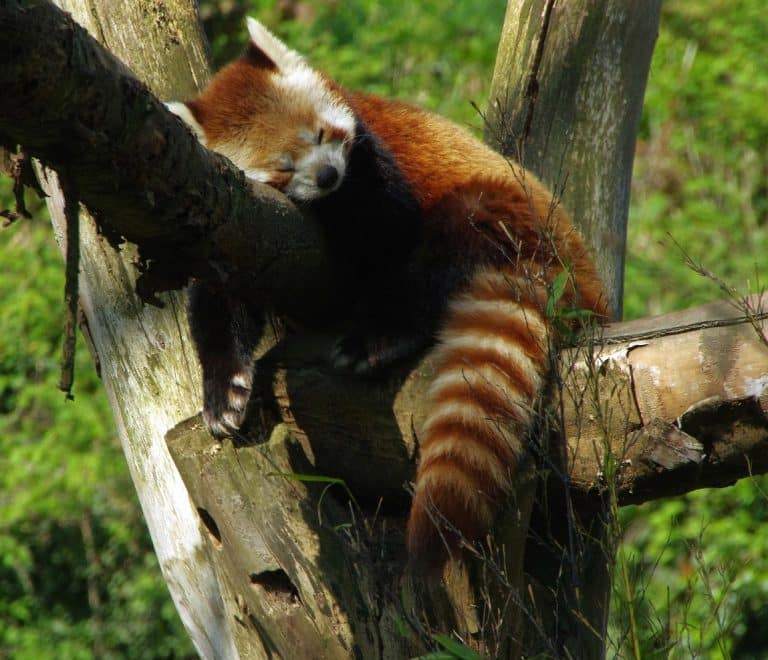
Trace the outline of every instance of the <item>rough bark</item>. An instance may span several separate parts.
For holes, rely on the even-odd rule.
[[[235,658],[239,656],[231,625],[233,603],[224,596],[213,567],[206,559],[207,550],[197,514],[163,441],[167,430],[199,410],[200,377],[186,329],[184,296],[178,293],[162,294],[164,309],[143,305],[136,293],[136,246],[126,243],[119,254],[97,230],[94,222],[84,215],[80,223],[80,300],[126,457],[166,583],[197,651],[205,658]],[[129,141],[156,124],[142,125],[141,104],[151,98],[143,87],[67,17],[49,3],[0,3],[0,73],[7,96],[1,112],[4,134],[16,142],[43,143],[52,153],[32,152],[66,169],[76,180],[82,199],[99,212],[107,230],[113,218],[134,218],[137,231],[155,236],[170,216],[183,219],[185,211],[166,193],[166,201],[152,186],[177,186],[183,193],[185,183],[166,178],[161,167],[153,169],[138,143]],[[106,46],[121,53],[135,72],[164,93],[186,94],[209,75],[201,46],[204,42],[192,4],[178,5],[172,15],[161,21],[162,3],[154,3],[147,13],[142,3],[99,3],[70,1],[63,6],[78,20],[107,41]],[[48,205],[59,242],[65,248],[64,200],[54,172],[47,169],[40,177],[49,196]],[[178,144],[193,143],[180,126],[171,129]],[[172,82],[162,76],[166,61],[174,62]],[[176,38],[167,40],[171,23]]]
[[[658,29],[660,0],[632,4],[619,0],[560,2],[553,0],[509,0],[492,83],[486,138],[502,152],[517,159],[562,195],[563,202],[592,247],[616,314],[620,316],[626,224],[635,139],[652,52]],[[547,543],[528,542],[526,568],[532,582],[524,591],[534,595],[540,613],[558,613],[539,622],[529,618],[524,635],[529,652],[544,635],[557,650],[567,649],[575,657],[603,656],[611,584],[612,546],[616,540],[610,522],[611,503],[606,500],[606,510],[575,510],[565,488],[562,495],[547,488],[539,491],[531,539],[548,538]]]
[[[563,203],[569,209],[592,248],[618,318],[621,314],[626,228],[635,140],[650,62],[658,31],[660,0],[632,3],[615,0],[568,2],[549,0],[509,0],[492,82],[486,139],[503,153],[520,160],[555,190],[561,190]]]
[[[592,356],[573,356],[562,395],[565,418],[573,421],[566,427],[571,487],[585,493],[602,490],[610,480],[622,505],[677,495],[697,488],[727,486],[739,479],[768,471],[768,459],[765,443],[768,436],[768,340],[766,316],[768,294],[743,300],[714,303],[661,317],[623,323],[607,328],[600,340],[603,346]],[[586,395],[600,402],[599,414],[582,414]]]

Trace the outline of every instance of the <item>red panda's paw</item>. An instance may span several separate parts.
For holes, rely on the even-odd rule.
[[[212,378],[205,378],[204,383],[204,397],[203,420],[210,433],[218,439],[236,434],[244,421],[247,405],[250,397],[253,375],[248,371],[240,371],[233,374],[226,383],[219,382]]]
[[[337,342],[332,351],[331,360],[333,367],[338,371],[360,375],[373,374],[385,369],[393,364],[414,356],[430,344],[428,338],[415,334],[395,334],[391,335],[371,334],[360,331],[356,331],[344,336]]]

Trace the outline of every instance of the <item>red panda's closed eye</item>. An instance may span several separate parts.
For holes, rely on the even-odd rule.
[[[275,166],[275,170],[278,172],[289,172],[291,173],[295,171],[295,165],[292,158],[287,155],[283,155],[277,159]]]

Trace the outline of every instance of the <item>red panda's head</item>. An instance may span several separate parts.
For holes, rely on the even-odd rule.
[[[168,103],[168,107],[191,127],[205,146],[227,156],[251,179],[277,188],[296,201],[309,201],[323,196],[338,188],[346,173],[349,154],[355,134],[355,116],[338,92],[296,52],[290,49],[256,20],[248,18],[250,43],[246,54],[220,71],[200,96],[184,103]]]

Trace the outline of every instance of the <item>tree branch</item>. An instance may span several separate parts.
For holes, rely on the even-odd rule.
[[[560,355],[562,427],[569,457],[567,482],[584,497],[604,493],[612,480],[621,503],[636,503],[680,494],[697,488],[726,485],[744,477],[768,471],[768,391],[768,347],[751,322],[730,304],[723,301],[664,316],[609,325],[586,346],[565,350]],[[374,501],[381,497],[396,503],[407,502],[406,484],[415,472],[417,432],[423,422],[423,397],[431,379],[432,365],[428,357],[413,369],[409,365],[381,380],[355,379],[332,372],[327,359],[334,336],[313,334],[290,337],[260,360],[260,405],[275,413],[274,419],[260,419],[256,435],[261,438],[276,421],[285,424],[313,456],[316,472],[342,478],[357,496]],[[752,307],[768,309],[768,295],[751,297]],[[753,321],[766,330],[768,322],[763,318]]]
[[[330,269],[317,226],[306,220],[284,196],[265,186],[247,186],[243,174],[226,159],[204,149],[181,122],[171,114],[133,74],[64,12],[47,1],[0,4],[0,61],[0,85],[10,101],[0,106],[0,133],[55,169],[66,164],[82,201],[94,217],[101,232],[115,244],[126,238],[137,245],[142,274],[136,287],[145,300],[153,300],[154,292],[179,288],[192,276],[227,279],[254,299],[269,300],[282,309],[318,308],[334,288],[329,285]]]
[[[676,495],[699,488],[729,485],[738,479],[768,471],[768,344],[766,340],[768,295],[754,295],[737,304],[733,301],[713,303],[681,312],[616,325],[607,329],[601,339],[603,346],[593,355],[572,355],[565,360],[567,378],[562,397],[568,428],[569,467],[572,485],[585,492],[603,491],[614,478],[620,503],[635,503]]]

